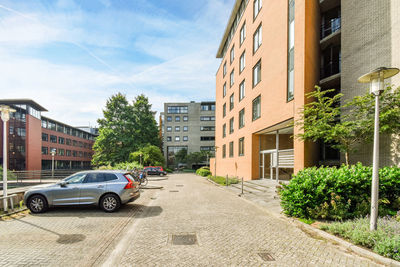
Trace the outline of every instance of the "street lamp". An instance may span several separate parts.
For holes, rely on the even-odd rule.
[[[215,153],[214,157],[215,159],[214,164],[214,168],[215,174],[214,172],[215,176],[214,174],[216,180],[216,166],[217,156],[217,152],[218,146],[215,146]]]
[[[54,158],[56,153],[56,149],[54,148],[50,150],[52,151],[50,152],[52,157],[52,179],[54,179]]]
[[[16,112],[16,110],[9,107],[10,106],[1,105],[0,108],[1,114],[1,118],[3,121],[3,198],[3,205],[4,211],[8,210],[7,189],[7,161],[8,157],[7,152],[8,152],[7,139],[8,135],[7,134],[7,128],[6,126],[8,121],[10,117],[10,113],[15,112]]]
[[[392,68],[380,67],[362,76],[358,80],[358,82],[363,83],[371,83],[370,91],[375,97],[375,117],[374,132],[373,155],[373,169],[372,178],[371,201],[370,229],[372,231],[377,229],[378,206],[379,192],[379,98],[380,94],[384,91],[384,80],[393,76],[400,72],[398,68]]]

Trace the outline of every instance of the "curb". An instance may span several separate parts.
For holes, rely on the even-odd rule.
[[[163,189],[163,186],[141,186],[138,188],[143,189]]]
[[[168,177],[163,177],[165,178],[147,178],[149,182],[150,181],[157,181],[168,180]]]
[[[377,263],[392,267],[393,266],[400,267],[400,262],[385,257],[375,253],[365,248],[360,247],[345,240],[339,237],[333,235],[329,233],[304,223],[294,218],[288,217],[282,214],[278,214],[273,212],[262,206],[261,206],[254,202],[234,193],[230,191],[225,189],[225,186],[222,186],[207,178],[208,181],[217,186],[221,189],[227,192],[239,197],[245,201],[253,205],[267,213],[279,219],[282,219],[298,228],[308,235],[311,233],[329,242],[339,248],[345,251],[350,251],[357,255],[368,259]]]

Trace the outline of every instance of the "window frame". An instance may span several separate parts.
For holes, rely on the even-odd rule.
[[[253,99],[252,104],[252,121],[254,121],[260,118],[261,116],[261,95],[259,95]],[[257,109],[258,117],[255,117],[254,106],[256,101],[258,101],[258,104],[259,108]]]
[[[243,128],[245,125],[245,108],[244,108],[240,110],[239,113],[239,121],[238,119],[239,125],[239,129]]]
[[[252,83],[254,89],[261,81],[261,73],[262,67],[261,60],[260,58],[256,64],[255,64],[253,68],[252,75],[253,80]],[[255,71],[257,68],[258,66],[259,68],[258,75],[259,79],[258,80],[256,84],[255,82]]]
[[[258,51],[262,44],[262,23],[260,23],[253,35],[253,55]],[[256,41],[255,39],[257,35],[257,48],[256,45]]]

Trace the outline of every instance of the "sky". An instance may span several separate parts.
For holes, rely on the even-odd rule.
[[[138,95],[143,93],[148,97],[154,111],[162,111],[164,102],[206,101],[215,99],[215,74],[221,61],[215,57],[235,0],[76,0],[0,0],[0,98],[30,98],[47,109],[42,115],[75,126],[88,125],[95,126],[109,97],[119,92],[124,93],[130,102]]]

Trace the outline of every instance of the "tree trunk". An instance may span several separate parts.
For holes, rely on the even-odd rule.
[[[349,153],[347,150],[345,153],[345,161],[346,165],[349,165]]]

